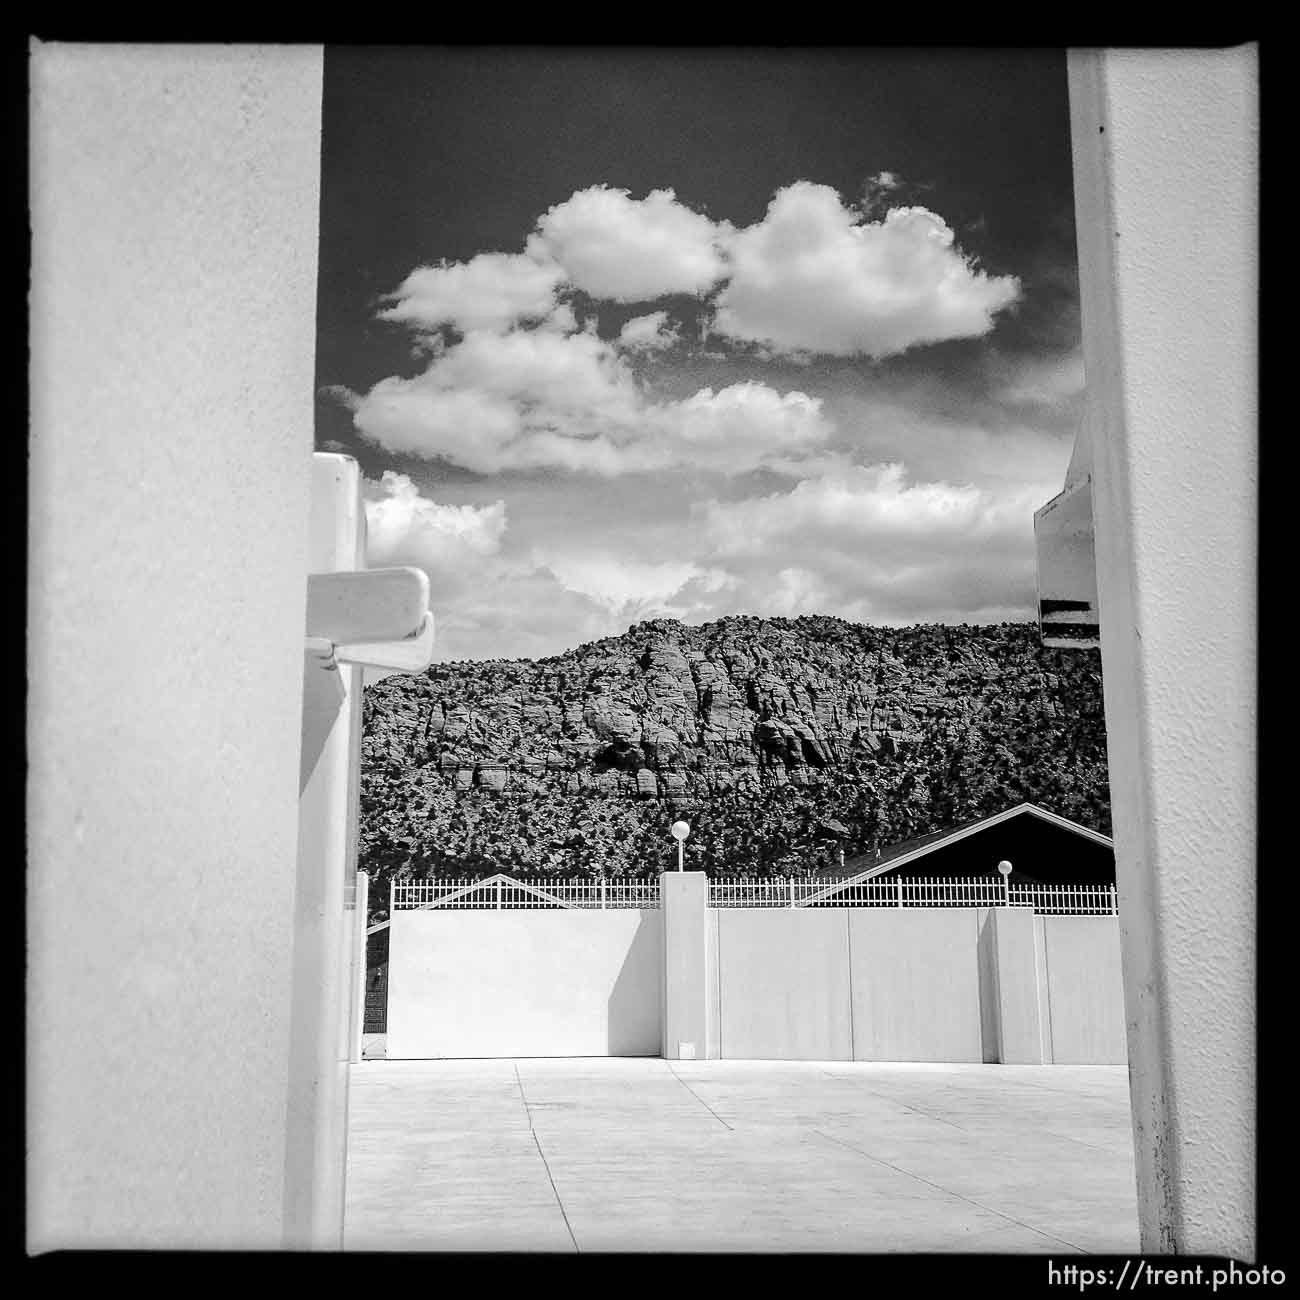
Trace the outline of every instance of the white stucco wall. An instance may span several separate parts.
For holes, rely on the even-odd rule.
[[[984,1059],[981,1025],[979,930],[984,909],[865,909],[845,909],[851,930],[854,1058],[859,1060],[979,1062]]]
[[[387,1059],[458,1057],[660,1055],[664,966],[661,911],[630,909],[411,910],[395,912],[390,929],[387,1038]]]
[[[1082,312],[1092,450],[1101,638],[1143,1249],[1252,1256],[1255,1248],[1256,706],[1258,147],[1257,49],[1071,52],[1069,68]]]
[[[720,1043],[721,998],[720,969],[718,958],[718,920],[722,909],[706,908],[706,957],[705,966],[706,988],[705,994],[706,1054],[707,1059],[720,1059],[721,1054]]]
[[[1125,1063],[1126,1051],[1123,993],[1118,925],[1110,917],[1050,915],[1039,918],[1042,951],[1046,1059],[1058,1064]]]
[[[715,949],[716,935],[709,925],[708,882],[703,872],[672,871],[660,874],[660,911],[663,945],[661,1054],[667,1059],[705,1059],[713,1052],[716,1039],[716,1021],[710,1021],[710,1006],[707,994],[711,956]]]
[[[847,924],[845,909],[798,909],[726,908],[717,910],[717,948],[721,1057],[732,1059],[782,1059],[849,1060],[853,1058]]]
[[[972,1062],[1003,1059],[1041,1064],[1066,1063],[1124,1060],[1117,918],[1110,916],[1042,918],[1025,909],[897,909],[707,908],[686,874],[669,873],[663,910],[416,910],[396,912],[390,930],[387,1055],[390,1059],[530,1056],[679,1055],[677,1032],[693,1032],[694,1058]],[[1002,942],[992,933],[991,918],[1003,921]],[[676,1021],[664,997],[678,1003]]]
[[[31,185],[33,248],[28,675],[28,1247],[278,1247],[282,1236],[309,470],[312,436],[322,54],[319,48],[58,46],[35,47],[32,63]]]
[[[1046,1004],[1046,980],[1043,959],[1041,920],[1026,908],[991,908],[983,939],[982,958],[992,965],[989,983],[994,994],[996,1009],[993,1027],[996,1039],[994,1059],[1006,1064],[1041,1064],[1050,1060],[1046,1027],[1050,1012]]]
[[[286,1114],[286,1244],[295,1249],[341,1249],[346,1193],[347,1108],[350,1056],[351,944],[356,919],[346,906],[346,896],[355,894],[357,840],[355,808],[359,792],[362,670],[355,665],[331,664],[310,653],[304,656],[304,764],[309,771],[300,795],[297,879],[295,891],[289,1103]],[[359,464],[349,456],[317,452],[312,458],[307,564],[311,573],[352,571],[364,567],[365,521]],[[324,735],[319,751],[306,740],[309,731]],[[309,681],[312,674],[324,674],[326,683]]]
[[[1029,909],[863,908],[853,909],[715,908],[716,942],[709,988],[699,992],[700,1002],[717,997],[722,1059],[862,1060],[938,1062],[1113,1063],[1125,1060],[1117,917],[1112,916],[1036,917]]]

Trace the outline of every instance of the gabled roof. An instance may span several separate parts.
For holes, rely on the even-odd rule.
[[[1113,839],[1031,803],[1025,802],[988,817],[968,821],[950,829],[933,832],[904,841],[869,857],[862,857],[846,863],[845,870],[851,872],[847,877],[839,870],[817,873],[827,877],[833,876],[843,882],[867,880],[920,858],[938,849],[1018,816],[1029,814],[1108,848],[1113,848]]]

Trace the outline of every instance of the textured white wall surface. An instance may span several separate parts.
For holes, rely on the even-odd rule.
[[[985,909],[868,909],[844,910],[851,932],[853,1057],[858,1060],[979,1062],[984,1059],[981,1022],[979,930]]]
[[[659,1055],[661,1028],[694,1046],[696,1060],[712,1052],[726,1059],[976,1062],[997,1059],[997,989],[1028,1003],[1035,1019],[1034,1054],[1015,1061],[1051,1062],[1048,1025],[1059,1022],[1060,1060],[1083,1063],[1123,1061],[1123,1002],[1119,976],[1118,927],[1115,916],[1043,918],[1023,909],[990,909],[1025,941],[1004,951],[997,971],[995,946],[980,939],[990,908],[869,909],[707,908],[693,872],[663,876],[668,907],[660,910],[408,910],[395,913],[390,930],[387,1051],[389,1059],[536,1056]],[[672,1021],[660,992],[671,990],[681,1013]],[[664,924],[675,915],[684,956],[673,951],[672,928]],[[716,1018],[716,1029],[700,1029],[704,1015]],[[707,948],[708,963],[695,960],[697,948]]]
[[[1098,586],[1143,1249],[1252,1256],[1255,1246],[1255,878],[1257,411],[1257,49],[1071,52],[1070,85],[1085,357],[1092,437]]]
[[[1042,994],[1046,984],[1042,967],[1041,929],[1035,916],[1026,910],[1015,908],[990,908],[983,953],[992,964],[991,988],[996,1000],[994,1023],[997,1045],[994,1059],[1010,1064],[1041,1064],[1047,1060],[1044,1022],[1047,1011]]]
[[[660,886],[663,944],[662,985],[662,1027],[661,1054],[668,1059],[679,1059],[684,1053],[695,1059],[709,1058],[716,1050],[718,1021],[711,1018],[716,1005],[709,994],[711,962],[715,959],[717,931],[711,924],[706,873],[698,871],[671,871],[660,875]]]
[[[1125,1063],[1126,1057],[1124,1006],[1118,924],[1110,917],[1047,915],[1038,918],[1043,958],[1043,999],[1046,1060],[1059,1064]]]
[[[363,871],[357,871],[355,885],[349,908],[351,931],[349,938],[351,963],[352,999],[349,1015],[348,1059],[351,1064],[361,1062],[365,1020],[367,931],[369,916],[369,875]]]
[[[774,909],[718,908],[717,950],[720,1022],[720,1049],[723,1059],[778,1059],[853,1060],[848,935],[845,909]]]
[[[29,1247],[278,1247],[281,1238],[313,383],[322,55],[319,48],[51,46],[33,48],[31,154],[33,249],[29,591],[28,976]]]
[[[656,909],[416,910],[395,912],[390,930],[386,1053],[389,1059],[461,1057],[659,1055],[661,1042],[661,992],[663,981],[662,912]]]
[[[1012,1063],[1051,1063],[1050,1024],[1060,1022],[1061,1060],[1079,1063],[1123,1062],[1123,999],[1119,975],[1118,926],[1114,916],[1044,918],[1022,909],[940,908],[858,909],[716,908],[715,972],[722,1059],[754,1059],[970,1062],[997,1060],[1004,1046]],[[981,938],[991,910],[1001,926],[1001,943],[994,934]]]
[[[325,732],[320,752],[303,755],[310,769],[300,795],[297,879],[294,902],[291,1044],[286,1135],[285,1244],[292,1248],[341,1249],[345,1201],[349,1043],[350,945],[355,922],[345,905],[345,896],[355,892],[356,833],[354,811],[359,778],[361,668],[351,665],[325,666],[316,654],[304,655],[304,672],[337,678],[337,690],[328,691],[327,728],[307,721],[320,697],[319,682],[304,689],[304,748],[308,729]],[[320,452],[312,456],[307,565],[311,573],[348,572],[364,567],[365,522],[359,465],[352,457]]]

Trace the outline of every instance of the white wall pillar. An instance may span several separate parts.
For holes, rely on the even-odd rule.
[[[32,347],[28,631],[28,1248],[274,1249],[282,1245],[310,462],[313,433],[322,61],[321,48],[34,45],[31,66]]]
[[[1039,930],[1033,909],[1025,907],[995,907],[990,909],[988,924],[992,927],[992,951],[999,1063],[1042,1065],[1051,1059],[1046,1048],[1043,1012],[1045,1001],[1040,981]]]
[[[360,1063],[362,1054],[366,1001],[367,945],[369,874],[358,870],[352,907],[353,932],[351,940],[353,968],[353,1003],[351,1015],[351,1037],[349,1058],[352,1063]]]
[[[702,872],[674,872],[662,873],[660,880],[663,923],[664,994],[663,1009],[663,1055],[665,1059],[707,1059],[710,1045],[708,1018],[709,963],[708,958],[708,876]]]
[[[1146,1252],[1201,1252],[1253,1259],[1255,1251],[1255,877],[1257,413],[1257,48],[1235,50],[1070,52],[1069,67],[1080,276],[1093,472],[1099,606],[1142,1244]]]
[[[301,794],[292,991],[293,1008],[285,1188],[285,1245],[298,1249],[341,1249],[345,1194],[348,1076],[351,1048],[353,913],[345,908],[345,892],[355,884],[355,809],[359,772],[361,667],[323,662],[309,654],[304,672],[336,681],[341,693]],[[365,528],[359,465],[349,456],[317,453],[313,458],[308,564],[311,573],[346,572],[364,567]],[[304,691],[304,716],[322,703],[322,692]]]

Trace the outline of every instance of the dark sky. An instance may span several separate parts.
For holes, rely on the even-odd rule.
[[[821,400],[842,435],[850,426],[856,466],[903,460],[916,481],[987,486],[1034,441],[1039,482],[1063,472],[1078,411],[1078,383],[1026,398],[1038,375],[1078,368],[1078,316],[1065,51],[918,50],[526,49],[330,47],[325,58],[317,387],[363,395],[385,377],[412,378],[428,364],[406,328],[374,319],[377,304],[419,266],[466,262],[479,253],[519,254],[542,213],[592,186],[609,186],[639,199],[655,189],[673,189],[678,204],[738,228],[761,222],[776,191],[799,180],[834,188],[847,206],[861,204],[869,178],[888,172],[899,181],[887,203],[924,207],[944,219],[963,255],[991,276],[1017,276],[1022,292],[989,333],[909,348],[892,356],[769,357],[757,370],[754,354],[681,353],[643,378],[672,397],[755,378],[782,392],[797,388]],[[361,439],[346,403],[324,395],[318,404],[317,440],[352,452],[374,480],[386,469],[408,475],[431,502],[468,507],[503,500],[512,521],[543,512],[556,475],[470,472],[464,465]],[[987,602],[983,578],[966,582],[991,611],[1030,606],[1025,548],[1014,588]],[[607,341],[648,306],[607,302],[598,313],[599,336]],[[970,603],[925,598],[878,610],[896,622],[914,607],[944,619]],[[761,478],[729,481],[725,494],[773,487]],[[836,585],[845,616],[863,615]],[[629,485],[606,482],[612,501]]]
[[[740,225],[759,219],[776,189],[797,177],[815,179],[856,198],[867,176],[889,169],[916,183],[915,198],[940,212],[986,269],[1035,277],[1040,294],[1017,319],[1003,324],[1000,342],[1008,349],[1073,342],[1073,199],[1064,51],[896,50],[764,51],[329,47],[325,59],[317,383],[364,387],[408,364],[407,342],[397,329],[367,323],[371,302],[396,287],[413,266],[495,250],[518,251],[538,214],[594,181],[643,193],[671,186],[682,203]],[[346,436],[347,415],[325,403],[322,437]]]

